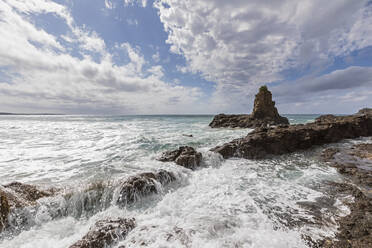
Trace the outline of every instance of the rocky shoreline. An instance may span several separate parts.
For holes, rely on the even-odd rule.
[[[338,172],[345,176],[345,180],[350,183],[334,184],[334,186],[338,191],[352,196],[354,199],[353,203],[349,204],[350,214],[338,220],[339,228],[335,240],[326,239],[322,241],[322,247],[329,248],[338,247],[343,248],[347,248],[351,247],[355,248],[372,247],[372,143],[367,142],[346,147],[331,147],[324,150],[321,157],[331,166],[337,168]]]
[[[119,206],[126,206],[134,204],[143,198],[150,195],[159,193],[159,185],[166,186],[177,179],[176,175],[171,172],[163,170],[155,172],[148,172],[135,175],[123,180],[113,188],[109,184],[105,185],[99,184],[90,185],[81,192],[65,192],[61,189],[41,189],[33,185],[14,182],[6,185],[0,186],[0,234],[5,233],[16,234],[21,230],[26,229],[32,226],[32,221],[28,220],[26,216],[22,215],[22,210],[28,209],[35,213],[41,205],[39,201],[48,198],[52,204],[60,202],[62,197],[64,202],[55,214],[53,219],[57,219],[68,214],[69,201],[75,205],[76,210],[70,213],[79,217],[83,211],[91,211],[94,213],[109,206],[102,206],[102,208],[98,207],[101,204],[105,205],[106,201],[111,202],[114,196],[115,188],[117,192],[116,204]],[[78,241],[70,247],[77,248],[102,248],[107,247],[125,237],[129,231],[135,227],[135,219],[105,219],[98,221],[82,239]],[[110,194],[105,194],[104,191],[111,189]],[[74,200],[75,196],[81,199],[77,202]],[[79,213],[74,212],[78,210]]]
[[[306,124],[288,125],[281,125],[273,127],[264,127],[256,129],[245,137],[234,140],[221,146],[218,146],[210,150],[221,154],[224,158],[239,157],[249,159],[258,159],[263,158],[269,155],[279,155],[293,152],[308,149],[315,145],[320,145],[334,143],[344,139],[348,139],[372,136],[372,110],[365,113],[360,112],[354,115],[346,116],[338,116],[328,115],[317,118],[315,122]]]
[[[317,118],[315,122],[302,125],[280,125],[273,127],[259,127],[245,137],[237,139],[211,150],[219,154],[225,158],[236,157],[251,159],[261,159],[268,156],[279,155],[307,149],[320,145],[338,142],[344,139],[351,139],[372,136],[372,109],[363,109],[356,114],[348,116],[338,116],[328,115]],[[354,201],[349,204],[350,214],[337,220],[339,229],[335,239],[313,240],[309,237],[303,237],[311,247],[337,248],[342,247],[372,247],[372,190],[372,144],[367,142],[349,147],[330,146],[322,152],[322,160],[330,166],[337,168],[338,172],[345,176],[345,183],[332,183],[334,193],[352,196]],[[10,231],[15,227],[9,217],[20,209],[32,207],[37,208],[39,199],[62,196],[67,202],[74,198],[73,193],[66,193],[58,189],[40,189],[35,186],[14,182],[0,187],[0,231]],[[114,202],[120,206],[130,205],[149,195],[160,193],[159,186],[165,186],[177,180],[177,175],[164,169],[153,172],[143,173],[124,179],[114,186],[118,195]],[[135,228],[136,224],[135,220],[130,218],[120,218],[118,219],[104,219],[99,221],[91,228],[87,234],[70,246],[72,248],[83,248],[88,247],[101,248],[109,246],[125,238],[130,231]],[[165,152],[157,159],[162,162],[172,162],[191,170],[195,170],[202,165],[203,155],[192,147],[184,146],[174,150]],[[113,190],[105,193],[106,185],[91,185],[81,194],[88,194],[87,198],[83,198],[81,208],[89,208],[89,201],[95,201],[91,204],[104,204],[104,199],[110,202],[114,199]],[[69,211],[62,209],[60,215]]]

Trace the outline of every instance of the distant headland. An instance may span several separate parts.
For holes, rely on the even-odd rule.
[[[14,113],[4,112],[0,112],[0,115],[64,115],[66,114],[50,113]]]

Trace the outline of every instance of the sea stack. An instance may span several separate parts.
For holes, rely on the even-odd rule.
[[[275,107],[275,103],[272,99],[272,94],[266,86],[262,86],[259,90],[255,97],[253,111],[251,115],[246,114],[236,115],[228,115],[222,114],[216,115],[212,121],[209,126],[213,128],[218,128],[222,127],[233,128],[237,127],[242,128],[254,128],[263,126],[267,126],[285,124],[289,124],[288,119],[279,115],[277,108]]]

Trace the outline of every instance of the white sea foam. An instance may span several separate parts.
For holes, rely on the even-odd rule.
[[[325,180],[339,180],[336,171],[313,160],[309,154],[295,154],[258,161],[239,159],[225,160],[220,156],[207,150],[212,147],[245,135],[250,130],[238,129],[210,129],[207,125],[211,117],[86,117],[65,116],[61,117],[0,117],[0,138],[4,141],[0,145],[0,182],[4,184],[15,180],[47,186],[63,187],[74,194],[69,201],[60,197],[39,200],[40,206],[33,212],[28,213],[32,224],[25,230],[0,240],[0,247],[8,248],[13,247],[28,248],[67,247],[82,237],[97,220],[109,217],[136,217],[137,226],[119,245],[132,247],[181,247],[307,247],[300,236],[309,235],[315,238],[333,234],[336,229],[331,217],[345,214],[347,209],[340,198],[332,205],[318,208],[330,221],[325,217],[321,226],[316,224],[317,215],[302,205],[317,204],[317,200],[329,196],[323,186]],[[175,173],[178,181],[164,187],[158,185],[160,194],[146,197],[135,204],[124,208],[115,204],[115,186],[130,175],[146,171],[154,171],[164,168]],[[171,163],[162,163],[154,160],[162,151],[175,148],[180,145],[192,145],[203,153],[203,164],[195,172]],[[84,214],[79,207],[87,196],[84,190],[89,184],[103,182],[112,186],[107,187],[108,201],[99,208],[89,208]],[[194,137],[186,137],[181,134],[192,134]],[[91,202],[95,204],[93,193]]]

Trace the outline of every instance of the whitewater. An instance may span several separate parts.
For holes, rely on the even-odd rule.
[[[345,199],[331,198],[326,182],[342,180],[336,170],[319,161],[318,156],[320,148],[261,160],[231,159],[226,160],[208,149],[246,135],[251,129],[213,129],[208,126],[213,116],[74,116],[0,116],[0,185],[16,181],[56,189],[63,193],[47,198],[40,199],[37,207],[31,207],[16,213],[11,217],[17,231],[0,233],[0,247],[5,248],[63,248],[68,247],[85,235],[91,226],[98,220],[117,217],[128,218],[135,217],[137,225],[126,238],[112,247],[220,247],[289,248],[308,247],[304,237],[309,236],[313,238],[332,237],[337,229],[334,218],[348,214],[348,210],[344,203]],[[116,204],[118,184],[131,176],[144,172],[156,171],[163,169],[173,172],[177,180],[165,186],[158,185],[159,194],[143,197],[133,205],[123,206]],[[195,147],[203,156],[202,166],[194,171],[184,168],[173,163],[163,163],[156,160],[162,152],[184,145]],[[318,116],[310,115],[287,115],[291,123],[305,123],[313,120]],[[311,204],[321,206],[318,212],[311,210]],[[71,196],[66,200],[62,194]]]

